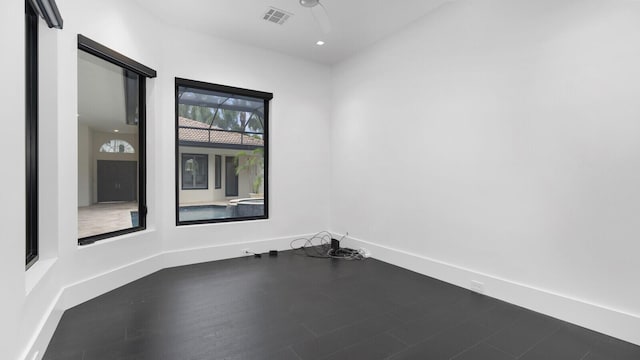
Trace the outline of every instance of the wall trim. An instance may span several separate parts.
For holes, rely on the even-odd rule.
[[[63,312],[57,309],[57,305],[61,298],[63,291],[61,288],[47,307],[47,309],[44,315],[40,320],[35,331],[31,337],[26,348],[18,359],[33,360],[38,360],[43,357],[45,349],[52,337],[56,327],[62,316]],[[37,351],[37,355],[33,353]]]
[[[233,258],[242,257],[241,250],[248,247],[257,252],[266,252],[273,249],[281,251],[289,250],[291,241],[298,238],[310,237],[314,234],[305,234],[303,235],[221,244],[204,247],[197,247],[185,249],[168,250],[118,267],[62,287],[55,295],[34,332],[32,337],[19,359],[30,360],[39,360],[43,357],[47,347],[65,310],[162,269]]]
[[[484,283],[484,294],[534,311],[538,312],[636,344],[640,346],[640,316],[582,299],[494,276],[406,251],[348,236],[343,240],[346,247],[357,248],[366,248],[373,258],[471,290],[470,286],[472,279]],[[340,238],[343,234],[334,234],[335,238]]]

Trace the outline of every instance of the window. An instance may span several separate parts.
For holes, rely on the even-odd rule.
[[[39,253],[38,200],[38,150],[39,98],[38,100],[39,82],[38,72],[39,66],[38,33],[39,29],[38,22],[38,14],[45,20],[49,28],[63,29],[63,20],[57,7],[55,0],[25,0],[25,116],[26,124],[25,133],[26,197],[26,211],[25,215],[26,231],[26,247],[26,265],[27,269],[37,261]]]
[[[78,243],[82,245],[106,238],[146,229],[146,210],[145,122],[146,78],[156,76],[155,71],[81,35],[78,35]]]
[[[183,184],[176,186],[176,221],[178,225],[268,218],[268,128],[269,102],[274,96],[270,93],[176,78],[176,184]],[[213,168],[214,186],[208,187],[208,171]],[[203,191],[190,191],[194,189]]]
[[[126,141],[117,139],[113,139],[106,142],[100,147],[99,152],[116,153],[135,153],[135,149],[131,144]]]
[[[208,189],[208,155],[190,154],[182,154],[182,189]]]
[[[38,18],[35,10],[28,0],[25,7],[26,41],[26,110],[26,215],[26,264],[27,268],[37,261],[38,255]]]
[[[221,189],[222,185],[222,164],[222,159],[221,155],[215,155],[215,189]]]

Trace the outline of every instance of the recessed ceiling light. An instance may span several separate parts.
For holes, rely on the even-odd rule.
[[[120,131],[117,129],[112,130],[116,133],[117,133]]]
[[[325,44],[325,42],[321,40],[320,40],[316,42],[316,45],[321,46]]]

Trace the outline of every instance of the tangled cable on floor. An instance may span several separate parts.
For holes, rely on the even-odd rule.
[[[327,231],[321,231],[309,238],[300,238],[292,240],[290,244],[291,249],[301,252],[304,255],[315,258],[326,258],[350,260],[363,260],[365,257],[363,253],[355,249],[345,248],[332,249],[330,244],[331,244],[332,235]],[[346,235],[343,235],[339,241],[342,241]],[[302,242],[302,246],[295,246],[295,245]]]

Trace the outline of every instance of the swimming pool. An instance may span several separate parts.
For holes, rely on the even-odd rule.
[[[139,224],[139,220],[138,211],[131,211],[131,217],[132,227],[137,227]]]
[[[264,214],[264,206],[262,200],[248,199],[237,201],[236,206],[209,205],[184,206],[179,208],[179,221],[193,221],[202,220],[221,219],[237,217],[260,216]],[[139,220],[138,211],[131,211],[131,217],[132,227],[135,227],[139,225]]]
[[[179,208],[179,217],[180,221],[208,220],[213,219],[222,219],[231,217],[233,215],[230,208],[226,206],[214,205],[202,205],[200,206],[185,206]]]

